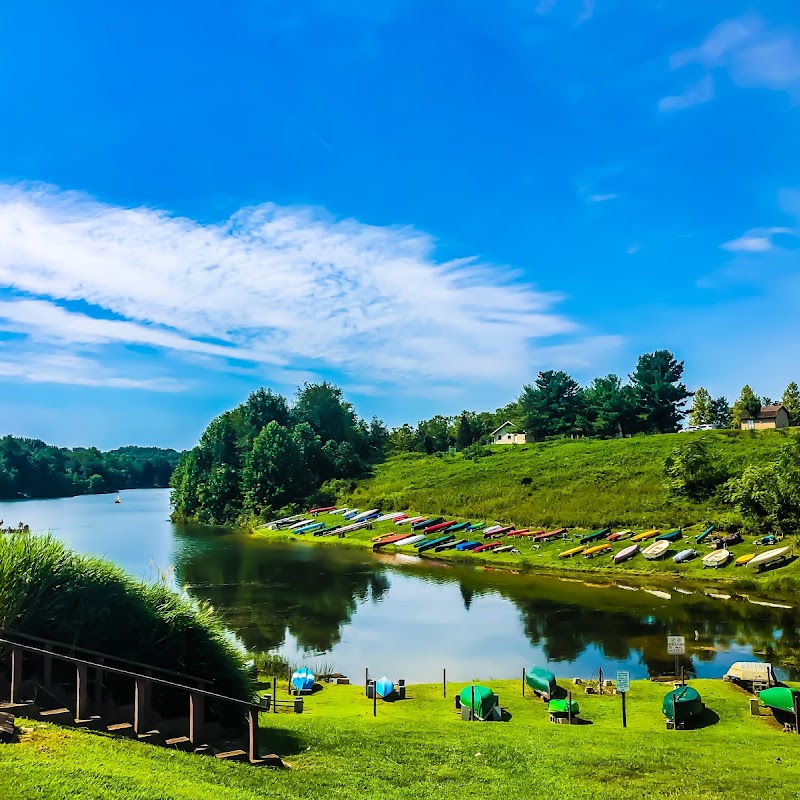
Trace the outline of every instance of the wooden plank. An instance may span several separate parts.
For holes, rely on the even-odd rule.
[[[19,647],[12,647],[11,691],[10,701],[12,704],[22,702],[21,692],[22,694],[23,669],[23,650]]]
[[[0,711],[0,742],[8,743],[12,741],[15,735],[15,719],[14,715]]]

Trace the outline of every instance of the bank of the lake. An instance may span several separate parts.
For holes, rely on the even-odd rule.
[[[463,723],[453,708],[453,697],[465,684],[449,684],[446,699],[439,684],[409,686],[408,700],[379,704],[376,718],[362,686],[326,686],[307,700],[304,714],[262,714],[263,747],[281,753],[290,769],[274,771],[233,764],[37,723],[25,723],[31,730],[19,745],[0,747],[0,791],[10,796],[78,800],[112,797],[122,800],[216,800],[221,794],[234,800],[313,798],[508,798],[559,797],[571,800],[690,797],[696,800],[739,800],[744,797],[795,798],[800,775],[796,736],[783,733],[769,715],[750,717],[746,693],[721,681],[693,680],[708,709],[697,730],[666,731],[660,703],[669,686],[645,681],[633,682],[628,697],[628,728],[622,729],[620,696],[577,696],[586,725],[550,725],[543,702],[521,695],[520,682],[487,680],[508,712],[508,721],[500,723]]]
[[[733,562],[739,555],[758,551],[753,542],[753,537],[745,537],[745,541],[730,548],[733,555],[725,566],[716,569],[704,567],[701,557],[712,551],[709,546],[696,544],[694,538],[704,530],[700,524],[683,529],[683,539],[673,543],[662,558],[648,561],[640,554],[620,564],[613,563],[608,554],[620,551],[630,544],[630,539],[624,539],[614,544],[608,552],[592,558],[585,557],[580,553],[568,558],[560,558],[561,553],[576,547],[578,539],[589,530],[571,529],[567,540],[558,539],[534,548],[529,538],[516,538],[508,540],[519,551],[501,553],[446,550],[442,552],[427,551],[420,557],[445,563],[461,563],[519,572],[557,575],[594,576],[605,581],[645,579],[660,582],[688,581],[693,583],[723,585],[778,595],[788,593],[800,587],[800,547],[795,536],[785,537],[778,545],[793,547],[790,559],[779,566],[758,573],[746,566],[736,567]],[[390,521],[372,523],[372,527],[348,532],[341,539],[338,535],[314,536],[312,532],[298,535],[289,530],[273,530],[263,527],[250,529],[253,534],[276,541],[287,541],[331,547],[350,547],[374,550],[376,538],[384,534],[404,532],[408,528],[396,526]],[[398,554],[402,557],[418,557],[417,550],[411,545],[405,546],[387,545],[380,548],[381,552]],[[680,551],[692,547],[698,551],[699,556],[684,564],[675,564],[671,557]],[[345,524],[339,515],[320,514],[316,519],[329,525]],[[473,538],[483,541],[482,531],[477,531]],[[454,515],[448,519],[468,521]],[[653,542],[649,540],[642,543],[642,549]],[[407,511],[408,516],[418,516],[415,511]],[[462,536],[469,540],[469,532]]]

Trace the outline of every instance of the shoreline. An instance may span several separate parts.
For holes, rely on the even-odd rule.
[[[670,556],[680,549],[694,545],[694,535],[703,529],[685,529],[685,540],[670,547],[665,558],[657,561],[646,561],[638,556],[621,564],[610,564],[606,557],[587,559],[579,555],[569,559],[558,559],[558,553],[575,546],[575,536],[589,532],[573,529],[570,533],[571,538],[567,542],[555,541],[533,550],[523,544],[524,540],[513,540],[522,545],[519,554],[505,553],[492,555],[491,551],[479,554],[449,550],[434,555],[418,554],[414,547],[389,545],[376,549],[371,538],[401,529],[388,522],[374,524],[371,529],[362,529],[341,537],[335,535],[316,537],[309,533],[298,535],[290,531],[248,526],[238,529],[247,534],[276,541],[298,542],[307,546],[338,547],[366,550],[377,554],[409,556],[433,563],[455,566],[470,566],[515,574],[536,575],[579,580],[583,577],[601,580],[605,585],[627,580],[638,581],[646,580],[660,583],[693,582],[747,591],[757,591],[784,594],[800,589],[800,560],[793,554],[797,547],[796,537],[786,537],[781,544],[793,546],[793,553],[788,564],[759,573],[729,564],[719,569],[703,568],[700,556],[676,569]],[[751,543],[743,542],[731,550],[734,557],[755,549]],[[315,519],[330,524],[341,518],[320,514]],[[702,556],[711,549],[695,545]],[[639,565],[647,564],[648,569],[641,569]]]

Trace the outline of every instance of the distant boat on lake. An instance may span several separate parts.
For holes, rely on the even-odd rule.
[[[121,503],[121,499],[119,495],[120,494],[118,494],[114,501],[115,504],[119,504]]]

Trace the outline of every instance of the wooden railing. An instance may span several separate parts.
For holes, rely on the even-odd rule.
[[[11,703],[24,703],[22,692],[24,677],[24,654],[42,657],[46,682],[48,678],[48,666],[54,660],[74,665],[76,672],[75,720],[89,720],[92,710],[88,692],[89,684],[89,669],[95,670],[95,689],[102,686],[102,677],[104,673],[125,677],[134,681],[134,703],[133,730],[138,735],[146,733],[152,717],[150,699],[153,685],[185,693],[188,703],[189,720],[188,727],[188,738],[195,747],[201,744],[205,719],[205,703],[210,700],[239,707],[246,712],[248,728],[248,756],[250,761],[259,761],[259,738],[258,715],[265,707],[250,701],[237,699],[194,686],[82,658],[54,652],[53,650],[22,643],[5,637],[0,637],[0,645],[5,645],[11,650]],[[100,700],[97,693],[95,701]]]

